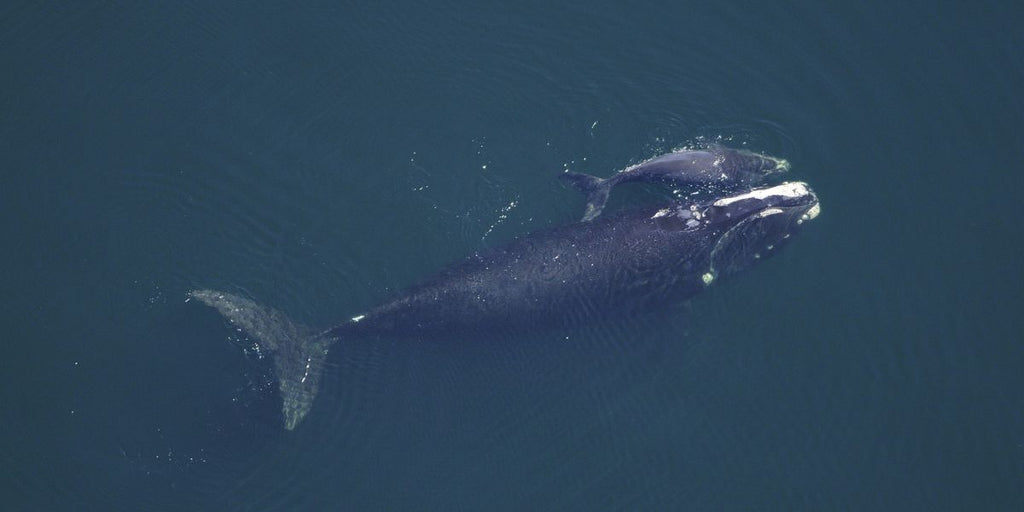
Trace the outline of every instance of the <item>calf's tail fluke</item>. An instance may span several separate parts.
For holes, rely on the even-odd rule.
[[[268,354],[271,359],[281,395],[285,429],[292,430],[299,424],[312,407],[323,372],[327,353],[332,339],[300,325],[295,324],[284,314],[271,308],[260,305],[249,299],[228,293],[211,290],[196,290],[189,293],[190,297],[216,309],[239,330],[245,333],[259,346],[261,353]]]
[[[558,176],[563,182],[583,193],[587,196],[587,203],[582,221],[586,222],[590,221],[599,216],[608,200],[611,186],[606,180],[589,175],[570,171],[566,171]]]

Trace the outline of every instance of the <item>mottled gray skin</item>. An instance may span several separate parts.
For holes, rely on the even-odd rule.
[[[705,149],[674,152],[657,157],[622,171],[609,178],[603,179],[581,173],[566,171],[559,176],[561,180],[587,195],[587,203],[583,221],[589,221],[599,216],[607,201],[612,188],[625,182],[649,182],[666,184],[675,187],[714,186],[716,193],[725,193],[763,182],[768,175],[789,170],[789,161],[761,154],[718,146],[713,146]]]
[[[249,299],[235,295],[211,290],[198,290],[190,292],[190,296],[216,309],[233,324],[250,336],[259,346],[262,351],[271,355],[275,373],[283,402],[282,408],[286,430],[293,430],[308,412],[318,391],[329,346],[335,340],[302,326],[293,324],[287,316],[276,310],[261,305]]]
[[[625,211],[592,222],[572,224],[527,234],[501,247],[478,253],[452,264],[429,279],[401,291],[390,300],[318,335],[294,325],[282,314],[239,296],[208,290],[193,291],[192,296],[214,307],[273,354],[284,405],[285,427],[292,430],[311,408],[330,343],[360,339],[433,339],[505,329],[535,329],[578,324],[609,316],[621,316],[663,307],[695,295],[718,277],[736,272],[778,250],[803,220],[817,214],[817,199],[806,185],[796,182],[693,205],[678,204]]]

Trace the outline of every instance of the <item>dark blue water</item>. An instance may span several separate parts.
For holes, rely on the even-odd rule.
[[[23,510],[1024,510],[1024,231],[1021,220],[1024,51],[1020,10],[1004,1],[951,5],[880,2],[827,6],[818,2],[634,5],[618,2],[480,4],[468,2],[232,6],[199,2],[7,4],[0,11],[0,211],[4,246],[0,277],[4,356],[0,365],[0,507]],[[299,430],[284,432],[270,367],[211,310],[184,300],[190,288],[220,288],[256,298],[318,328],[347,318],[450,261],[528,231],[576,220],[584,201],[553,178],[563,168],[606,175],[667,150],[715,141],[785,157],[821,197],[823,211],[782,254],[660,317],[617,319],[576,332],[410,346],[402,343],[355,344],[332,351],[321,395]],[[612,210],[659,193],[637,187],[613,194]]]

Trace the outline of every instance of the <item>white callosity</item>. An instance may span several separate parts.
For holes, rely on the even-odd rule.
[[[788,182],[776,186],[758,189],[753,190],[749,192],[719,199],[712,204],[721,207],[740,201],[747,199],[755,199],[764,200],[773,197],[795,198],[807,196],[811,193],[809,188],[806,183],[800,182]]]

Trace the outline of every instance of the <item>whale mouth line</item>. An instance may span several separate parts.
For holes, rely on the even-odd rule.
[[[714,278],[719,273],[716,267],[716,257],[722,248],[726,246],[731,239],[731,235],[740,228],[756,220],[763,211],[757,214],[747,217],[725,231],[718,239],[710,253],[709,258],[709,265],[708,272],[701,277],[706,285],[710,285]],[[778,213],[783,213],[780,209]]]

